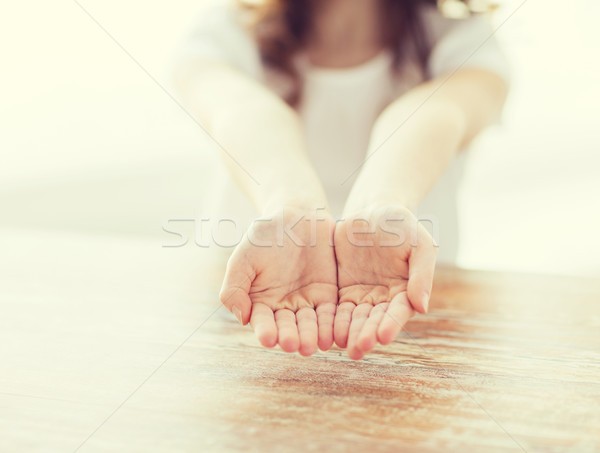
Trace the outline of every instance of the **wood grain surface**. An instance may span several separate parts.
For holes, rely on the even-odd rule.
[[[335,349],[306,358],[260,347],[249,328],[240,327],[216,300],[223,258],[197,247],[165,248],[156,240],[29,231],[2,230],[0,276],[0,452],[89,452],[322,451],[593,452],[600,451],[600,281],[580,278],[473,271],[442,267],[437,270],[430,315],[415,317],[391,346],[379,347],[360,362],[350,361],[343,350]]]

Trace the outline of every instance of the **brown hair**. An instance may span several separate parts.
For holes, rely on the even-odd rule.
[[[238,0],[238,4],[250,14],[249,25],[256,41],[264,64],[288,76],[293,88],[286,101],[292,105],[297,105],[301,95],[301,86],[299,74],[293,64],[293,56],[306,44],[306,35],[310,25],[312,0],[272,0],[252,1]],[[415,58],[424,70],[430,51],[430,47],[418,13],[419,7],[424,4],[436,4],[436,0],[382,0],[382,5],[385,10],[385,22],[382,27],[384,43],[393,53],[393,64],[395,70],[410,57]]]

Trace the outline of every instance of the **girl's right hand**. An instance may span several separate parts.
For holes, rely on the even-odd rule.
[[[264,219],[259,219],[253,223],[229,260],[223,285],[220,294],[221,301],[244,325],[250,322],[261,344],[267,347],[274,347],[278,343],[285,352],[299,352],[307,357],[318,350],[327,350],[333,345],[333,325],[337,302],[337,272],[333,241],[335,223],[331,217],[321,211],[287,207]]]

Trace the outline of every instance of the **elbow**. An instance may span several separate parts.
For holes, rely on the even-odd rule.
[[[463,91],[463,95],[460,104],[464,110],[467,127],[465,129],[465,134],[461,146],[465,147],[484,130],[488,127],[500,123],[506,102],[508,98],[510,90],[510,80],[506,74],[499,74],[485,70],[477,70],[472,72],[475,77],[471,79],[471,91]]]
[[[496,117],[499,119],[502,113],[510,92],[511,84],[510,79],[507,77],[496,76],[497,82],[496,80],[497,89],[496,87],[497,109],[497,113]]]
[[[168,79],[170,87],[173,89],[175,96],[180,102],[184,102],[189,96],[191,89],[191,82],[194,77],[194,73],[196,70],[192,64],[188,61],[180,61],[182,60],[173,62],[168,72]]]

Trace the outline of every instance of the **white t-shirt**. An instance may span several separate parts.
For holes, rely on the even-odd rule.
[[[433,45],[424,76],[416,64],[405,64],[399,75],[394,76],[391,70],[391,52],[384,51],[368,62],[351,68],[333,69],[314,67],[301,54],[296,58],[303,83],[303,94],[298,110],[303,125],[308,154],[323,184],[334,216],[339,216],[366,153],[372,125],[379,114],[387,104],[428,77],[444,76],[461,67],[477,67],[493,71],[508,80],[506,59],[493,35],[494,31],[488,17],[480,15],[460,20],[444,18],[435,7],[423,6],[420,12],[429,40]],[[243,24],[238,10],[229,1],[214,1],[200,14],[176,59],[221,59],[281,94],[283,89],[277,78],[262,65],[256,44]],[[432,220],[425,223],[440,246],[438,260],[442,262],[455,262],[458,249],[457,194],[465,157],[463,152],[450,166],[416,211],[417,217]],[[258,213],[221,167],[216,177],[217,191],[211,190],[212,202],[202,207],[205,217],[234,219],[238,225],[232,236],[221,230],[221,241],[234,241]]]

